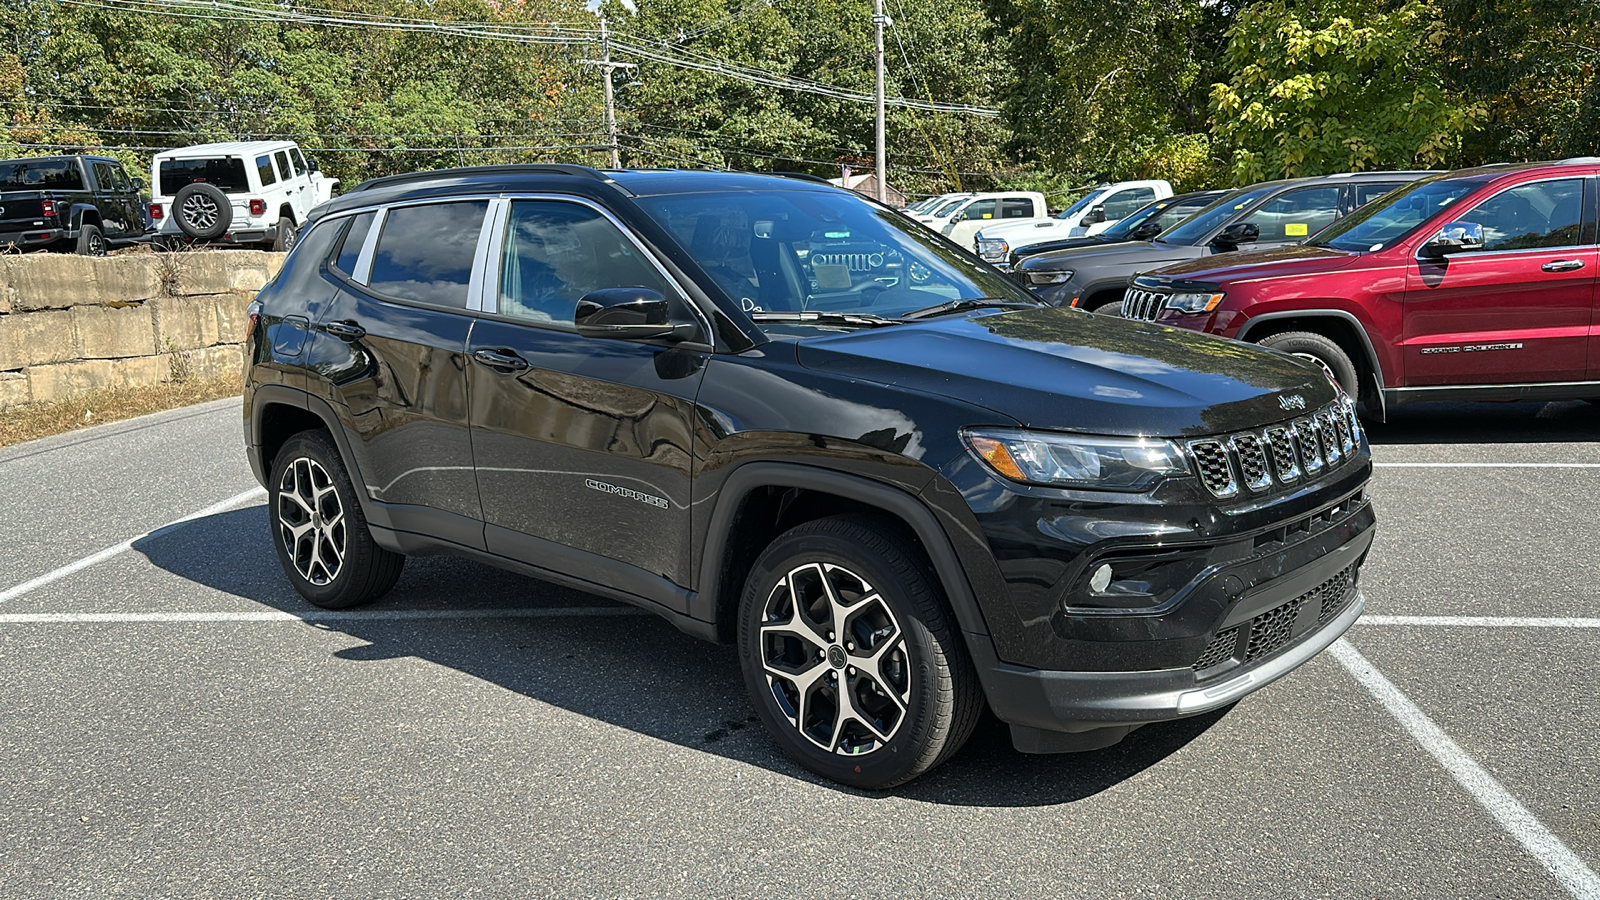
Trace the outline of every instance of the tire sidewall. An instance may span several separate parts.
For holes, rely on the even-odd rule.
[[[1338,345],[1318,335],[1289,335],[1281,337],[1270,336],[1261,340],[1260,345],[1292,355],[1301,354],[1314,356],[1328,366],[1339,380],[1340,384],[1350,396],[1355,397],[1360,387],[1353,363]]]
[[[308,432],[291,437],[276,455],[267,487],[269,524],[273,543],[284,571],[297,591],[316,606],[333,609],[342,608],[361,602],[366,598],[353,595],[352,580],[358,557],[358,541],[371,541],[352,483],[336,450],[329,439],[318,432]],[[346,545],[343,562],[336,577],[325,585],[317,585],[304,578],[295,567],[278,519],[280,488],[284,474],[290,465],[302,458],[311,459],[328,472],[345,516]]]
[[[936,716],[934,694],[943,676],[936,664],[936,641],[907,595],[913,591],[928,591],[928,584],[908,584],[885,561],[832,534],[789,532],[775,541],[758,559],[747,580],[738,612],[738,646],[741,668],[750,699],[767,730],[792,757],[817,774],[859,788],[889,787],[919,773],[915,768],[923,761],[922,744],[940,737],[932,733]],[[808,563],[834,563],[859,574],[881,594],[902,629],[912,678],[912,698],[898,732],[882,747],[862,756],[846,756],[821,750],[802,736],[775,705],[763,671],[758,631],[763,608],[780,575]]]
[[[96,226],[92,224],[85,224],[81,226],[77,249],[79,255],[94,257],[102,257],[106,255],[107,249],[103,232]]]
[[[225,234],[231,225],[233,213],[231,202],[223,192],[213,185],[201,181],[185,186],[176,193],[172,205],[172,215],[181,231],[191,237],[200,240],[213,240]],[[203,229],[193,226],[188,220],[183,208],[185,202],[194,194],[201,194],[214,202],[218,207],[217,220],[211,228]]]

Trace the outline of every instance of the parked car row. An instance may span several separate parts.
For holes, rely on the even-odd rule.
[[[1152,239],[1062,248],[1009,258],[1014,276],[1047,302],[1233,338],[1292,353],[1314,363],[1380,421],[1396,405],[1432,399],[1600,399],[1600,339],[1591,335],[1600,292],[1600,158],[1580,158],[1556,162],[1496,165],[1452,172],[1373,172],[1265,183],[1231,191]]]
[[[279,251],[289,249],[312,207],[328,200],[339,180],[323,176],[293,141],[259,141],[199,145],[157,153],[152,160],[150,189],[154,195],[147,203],[143,198],[145,182],[129,177],[121,162],[109,157],[85,155],[34,157],[0,161],[0,249],[64,249],[97,257],[120,245],[151,241],[170,246],[197,241],[264,245]]]

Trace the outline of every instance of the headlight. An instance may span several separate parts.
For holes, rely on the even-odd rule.
[[[1197,314],[1212,311],[1224,298],[1226,294],[1219,292],[1214,293],[1204,292],[1185,292],[1173,294],[1166,303],[1166,308],[1178,310],[1185,313]]]
[[[1035,270],[1026,272],[1029,284],[1039,285],[1064,284],[1071,280],[1074,274],[1074,270],[1041,271]]]
[[[1175,443],[1161,439],[1086,436],[1015,430],[987,429],[962,432],[970,451],[998,474],[1015,481],[1043,485],[1140,492],[1151,487],[1164,476],[1187,474],[1188,469],[1181,451]]]

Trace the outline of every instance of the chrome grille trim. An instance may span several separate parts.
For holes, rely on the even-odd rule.
[[[1201,482],[1213,496],[1223,500],[1238,497],[1244,489],[1254,494],[1314,477],[1356,456],[1362,443],[1354,404],[1345,396],[1310,415],[1258,431],[1244,431],[1224,436],[1188,441],[1186,445]]]
[[[1167,295],[1132,287],[1126,290],[1122,303],[1121,312],[1123,318],[1151,321],[1155,321]]]
[[[1245,484],[1251,490],[1257,492],[1263,491],[1272,486],[1273,481],[1260,436],[1253,433],[1245,432],[1233,435],[1230,439],[1231,447],[1239,464],[1239,470]]]

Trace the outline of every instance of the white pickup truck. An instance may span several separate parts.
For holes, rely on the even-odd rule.
[[[1098,186],[1055,217],[1039,217],[1019,221],[985,224],[975,229],[974,248],[982,258],[992,263],[1003,262],[1011,246],[1020,242],[1037,243],[1047,240],[1091,236],[1108,228],[1127,215],[1151,202],[1173,196],[1173,188],[1166,180],[1140,180]]]
[[[999,192],[979,192],[955,196],[930,214],[915,215],[916,220],[965,247],[973,246],[973,237],[980,229],[1010,220],[1031,220],[1045,217],[1049,213],[1043,193],[1027,191],[1003,191]]]

